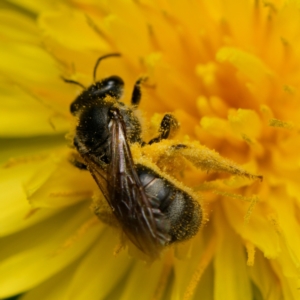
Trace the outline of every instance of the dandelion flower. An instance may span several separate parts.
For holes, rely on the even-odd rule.
[[[1,193],[0,210],[0,296],[2,300],[19,294],[21,300],[43,299],[196,299],[300,299],[300,218],[299,113],[300,9],[298,0],[256,0],[166,1],[132,0],[92,1],[75,0],[61,1],[32,1],[6,0],[0,4],[0,35],[1,43],[0,78],[1,98],[0,102],[1,168],[0,179]],[[172,112],[181,124],[180,130],[173,139],[194,147],[195,151],[172,156],[164,155],[162,160],[155,156],[168,141],[143,149],[161,169],[200,195],[205,218],[199,233],[189,241],[168,247],[158,260],[147,266],[132,249],[120,250],[118,231],[97,219],[90,208],[92,201],[101,192],[89,173],[77,169],[70,163],[71,143],[75,122],[69,111],[70,104],[82,90],[79,86],[66,84],[61,77],[76,81],[87,87],[93,82],[92,71],[96,60],[103,54],[121,52],[122,57],[103,61],[97,71],[97,80],[115,74],[125,80],[124,102],[129,104],[131,88],[140,76],[149,77],[142,89],[143,95],[139,111],[146,139],[154,136],[164,113]],[[263,176],[263,182],[228,170],[234,161],[234,168]],[[216,156],[202,165],[204,149]],[[224,170],[232,174],[214,172]]]

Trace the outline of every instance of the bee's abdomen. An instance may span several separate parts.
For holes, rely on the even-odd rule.
[[[201,223],[202,215],[201,209],[197,201],[193,199],[190,195],[178,188],[167,180],[161,177],[152,170],[144,166],[138,165],[137,168],[138,173],[141,183],[145,190],[145,192],[151,204],[153,209],[159,209],[166,217],[169,221],[168,233],[171,237],[170,243],[185,240],[196,234]]]

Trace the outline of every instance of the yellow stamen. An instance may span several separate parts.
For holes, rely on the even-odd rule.
[[[78,242],[90,228],[98,224],[99,224],[99,220],[96,217],[92,217],[84,223],[81,226],[74,235],[73,235],[64,242],[52,255],[53,256],[59,255],[60,254],[64,251],[71,247],[76,243],[74,242]]]
[[[3,166],[3,168],[10,168],[14,167],[18,165],[32,163],[32,162],[36,162],[44,160],[48,155],[44,154],[44,155],[24,156],[26,157],[10,158]]]
[[[205,251],[202,256],[197,268],[194,273],[188,286],[184,294],[183,300],[188,300],[192,299],[193,296],[196,288],[204,272],[211,261],[213,257],[215,251],[216,243],[216,239],[212,238]]]

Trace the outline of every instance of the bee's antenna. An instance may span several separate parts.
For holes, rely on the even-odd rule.
[[[61,76],[62,80],[67,83],[74,84],[78,85],[84,89],[86,89],[86,87],[82,84],[76,81],[67,79]]]
[[[121,56],[121,54],[119,53],[113,53],[109,54],[99,57],[97,60],[94,68],[93,77],[94,82],[96,82],[96,74],[99,63],[104,59],[109,58],[107,57]]]

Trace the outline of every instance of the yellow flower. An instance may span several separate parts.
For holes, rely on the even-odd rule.
[[[0,4],[0,37],[1,41],[0,78],[1,97],[0,106],[1,163],[0,184],[0,298],[22,294],[21,300],[47,299],[238,299],[300,299],[300,187],[299,133],[300,101],[298,89],[300,77],[299,65],[300,57],[300,2],[296,0],[239,0],[158,1],[142,0],[105,0],[31,1],[7,0]],[[189,145],[195,151],[160,155],[168,141],[145,147],[142,151],[170,176],[175,177],[200,196],[205,216],[200,232],[190,241],[166,248],[160,259],[146,266],[132,248],[120,251],[119,230],[100,222],[91,211],[91,200],[99,194],[99,189],[89,173],[77,169],[69,162],[75,121],[69,112],[69,105],[81,91],[81,87],[64,83],[61,76],[88,86],[92,83],[92,71],[97,57],[114,52],[122,53],[122,57],[103,61],[96,72],[98,80],[115,74],[125,80],[124,102],[129,103],[131,90],[137,78],[148,75],[148,82],[143,85],[140,109],[145,139],[155,136],[163,113],[172,112],[180,122],[181,128],[173,141]],[[248,175],[243,171],[264,176],[262,181],[237,175]],[[202,172],[199,167],[205,170],[228,171],[231,175]],[[237,163],[240,167],[222,158],[208,148]],[[202,153],[210,158],[204,166]],[[132,145],[133,156],[141,152]]]

